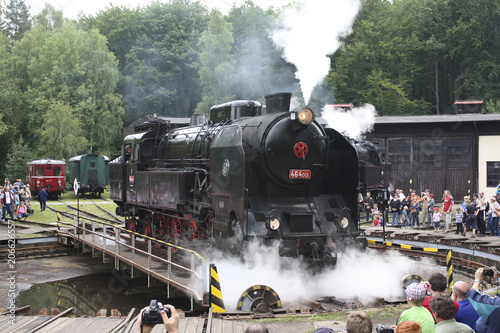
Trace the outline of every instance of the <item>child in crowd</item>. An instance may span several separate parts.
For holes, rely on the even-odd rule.
[[[413,227],[420,227],[419,217],[420,207],[419,197],[415,195],[412,200],[411,207],[411,215],[412,219],[411,222]]]
[[[440,209],[437,207],[434,208],[433,218],[434,228],[435,228],[434,232],[438,232],[440,228],[440,222],[441,216]]]
[[[460,207],[456,209],[456,221],[457,229],[456,234],[463,233],[463,216],[462,207],[461,209]]]
[[[434,319],[429,311],[424,307],[422,305],[426,297],[426,291],[423,285],[419,283],[412,283],[406,288],[405,292],[407,297],[407,301],[411,308],[402,312],[400,317],[398,321],[398,325],[402,322],[406,321],[411,320],[418,322],[422,328],[422,332],[431,333],[435,333]]]
[[[381,224],[381,216],[382,216],[378,208],[377,204],[374,204],[374,206],[372,210],[371,209],[371,213],[373,221],[373,226],[380,226]]]
[[[408,208],[408,206],[404,206],[402,211],[401,214],[402,224],[402,228],[409,228]]]

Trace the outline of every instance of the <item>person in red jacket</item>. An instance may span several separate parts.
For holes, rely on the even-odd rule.
[[[440,295],[445,295],[450,296],[447,290],[447,277],[440,273],[433,273],[429,278],[428,282],[422,282],[428,291],[430,291],[431,296],[426,297],[422,305],[426,308],[432,313],[429,303],[433,296]],[[455,315],[458,310],[459,306],[458,302],[454,301],[455,311]]]

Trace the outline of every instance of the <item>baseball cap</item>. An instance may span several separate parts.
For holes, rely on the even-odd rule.
[[[439,208],[437,207],[436,206],[433,210],[439,211]]]
[[[426,291],[424,287],[419,283],[412,283],[407,287],[405,291],[407,296],[412,300],[420,300],[425,299],[426,295]]]

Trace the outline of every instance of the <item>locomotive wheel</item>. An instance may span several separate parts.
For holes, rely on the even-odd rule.
[[[412,275],[407,275],[403,278],[402,285],[403,292],[402,293],[402,297],[406,299],[406,295],[405,291],[408,286],[413,283],[419,283],[423,281],[423,279],[421,276],[414,274]]]
[[[267,286],[263,285],[256,285],[249,288],[243,293],[238,302],[237,310],[245,311],[249,311],[259,313],[265,313],[270,312],[274,309],[281,308],[281,300],[277,293],[271,288]]]

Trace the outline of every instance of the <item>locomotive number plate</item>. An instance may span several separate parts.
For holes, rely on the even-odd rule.
[[[292,179],[311,179],[311,172],[310,170],[292,169],[289,172],[289,178]]]

